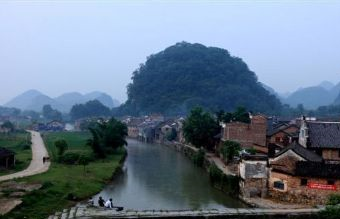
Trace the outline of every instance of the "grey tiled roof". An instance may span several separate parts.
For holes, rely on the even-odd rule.
[[[298,161],[296,164],[295,175],[299,176],[310,177],[337,179],[340,179],[340,165],[338,164],[330,164],[319,162],[312,162]]]
[[[309,148],[329,148],[340,149],[340,123],[334,122],[307,122],[308,132],[309,139],[307,144]]]
[[[315,153],[309,150],[295,142],[293,143],[284,149],[279,152],[275,154],[275,157],[277,157],[283,154],[289,150],[291,150],[308,161],[317,162],[322,162],[322,157],[321,157]]]

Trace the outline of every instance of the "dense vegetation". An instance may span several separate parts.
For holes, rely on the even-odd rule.
[[[185,139],[196,147],[200,148],[202,147],[208,150],[212,150],[214,146],[216,142],[214,137],[220,132],[220,128],[218,123],[215,119],[210,113],[206,112],[201,108],[193,108],[190,113],[186,120],[184,121],[183,130],[184,135]]]
[[[59,113],[59,111],[52,108],[51,105],[44,105],[42,109],[42,113],[45,119],[50,120],[54,120],[61,121],[62,119],[62,115],[60,111]]]
[[[98,122],[95,126],[89,128],[92,135],[92,139],[89,139],[87,143],[92,149],[94,153],[97,157],[103,158],[105,157],[119,148],[127,144],[125,139],[128,133],[127,130],[127,126],[123,123],[119,121],[112,117],[109,121]]]
[[[91,137],[90,132],[55,132],[44,134],[44,140],[50,155],[52,155],[52,163],[48,172],[30,177],[20,179],[20,181],[31,183],[40,183],[44,186],[40,189],[28,194],[23,197],[23,203],[5,217],[8,218],[26,218],[39,219],[46,218],[55,212],[74,205],[79,201],[89,197],[100,191],[105,183],[112,178],[113,172],[120,166],[120,162],[125,155],[125,150],[121,148],[117,150],[113,154],[109,154],[106,159],[93,160],[86,165],[86,170],[84,173],[84,164],[81,159],[74,165],[55,162],[54,155],[57,156],[57,150],[54,143],[59,139],[65,139],[68,145],[67,153],[86,154],[92,154],[91,148],[86,145],[87,139]]]
[[[250,119],[249,114],[244,107],[238,107],[235,112],[226,112],[222,110],[221,110],[217,112],[216,113],[217,120],[220,122],[228,123],[233,121],[237,121],[245,123],[250,123]]]
[[[84,104],[77,104],[73,106],[70,112],[70,115],[73,120],[79,119],[82,118],[94,117],[103,116],[110,116],[111,114],[111,110],[100,102],[101,101],[96,100],[93,100],[89,101]]]
[[[3,147],[11,150],[15,152],[16,164],[12,169],[6,170],[0,170],[0,175],[5,175],[25,169],[29,164],[31,160],[32,155],[31,150],[31,137],[29,133],[27,132],[22,131],[17,131],[17,132],[5,134],[4,133],[0,133],[0,147]]]
[[[239,106],[243,106],[253,111],[258,111],[270,113],[279,112],[281,107],[280,101],[273,95],[269,94],[257,80],[255,73],[249,70],[248,66],[239,58],[231,56],[228,51],[220,48],[209,47],[199,44],[193,44],[182,42],[168,48],[154,55],[149,56],[146,63],[141,65],[137,70],[133,72],[132,83],[128,85],[128,99],[126,103],[120,107],[120,112],[128,114],[143,114],[155,112],[169,114],[179,114],[186,113],[195,106],[201,106],[212,111],[216,111],[221,109],[228,110],[233,110]]]

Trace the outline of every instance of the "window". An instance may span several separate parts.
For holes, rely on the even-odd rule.
[[[308,182],[308,179],[302,178],[300,184],[302,186],[307,186]]]
[[[335,184],[335,180],[327,180],[327,184],[330,185],[334,185]]]
[[[274,188],[281,190],[284,190],[284,183],[281,181],[275,181],[274,184]]]
[[[281,137],[275,137],[275,142],[277,143],[281,142]]]

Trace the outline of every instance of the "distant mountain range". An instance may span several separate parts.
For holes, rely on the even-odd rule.
[[[336,105],[340,104],[340,83],[334,84],[328,81],[323,81],[319,85],[303,88],[301,88],[285,97],[275,92],[274,89],[266,85],[262,86],[272,94],[277,95],[283,104],[288,104],[292,107],[296,107],[298,104],[302,104],[307,109],[315,109],[321,106],[336,104]]]
[[[116,107],[120,105],[119,101],[111,98],[112,97],[105,93],[96,91],[84,95],[77,92],[72,92],[63,94],[55,98],[52,98],[36,90],[29,90],[15,97],[3,106],[9,107],[13,107],[18,108],[22,110],[28,110],[41,111],[43,106],[49,103],[53,108],[58,110],[62,112],[69,112],[73,105],[78,104],[84,103],[90,100],[97,100],[106,106],[110,108]]]

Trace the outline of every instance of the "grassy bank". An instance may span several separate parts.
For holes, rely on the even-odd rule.
[[[13,168],[6,170],[0,170],[0,176],[10,174],[25,169],[29,164],[31,160],[32,154],[30,146],[31,142],[30,143],[31,139],[30,133],[26,132],[22,132],[12,133],[8,134],[0,133],[0,147],[3,147],[11,150],[15,152],[16,153],[15,158],[16,156],[16,164]]]
[[[67,165],[54,162],[53,161],[49,171],[43,174],[23,179],[21,181],[32,183],[40,183],[44,186],[39,190],[35,191],[27,195],[23,199],[23,203],[8,215],[5,216],[8,218],[32,218],[36,219],[43,218],[47,218],[47,216],[52,214],[56,211],[60,211],[65,208],[73,205],[78,201],[85,199],[99,192],[102,188],[111,178],[113,173],[120,166],[120,162],[124,157],[126,150],[122,149],[102,160],[97,160],[90,162],[85,171],[83,166],[79,165]],[[69,151],[74,151],[86,153],[91,153],[90,147],[86,146],[86,140],[91,137],[89,133],[73,132],[60,132],[58,133],[44,133],[44,140],[50,154],[55,153],[54,142],[57,139],[65,139],[69,146]]]

